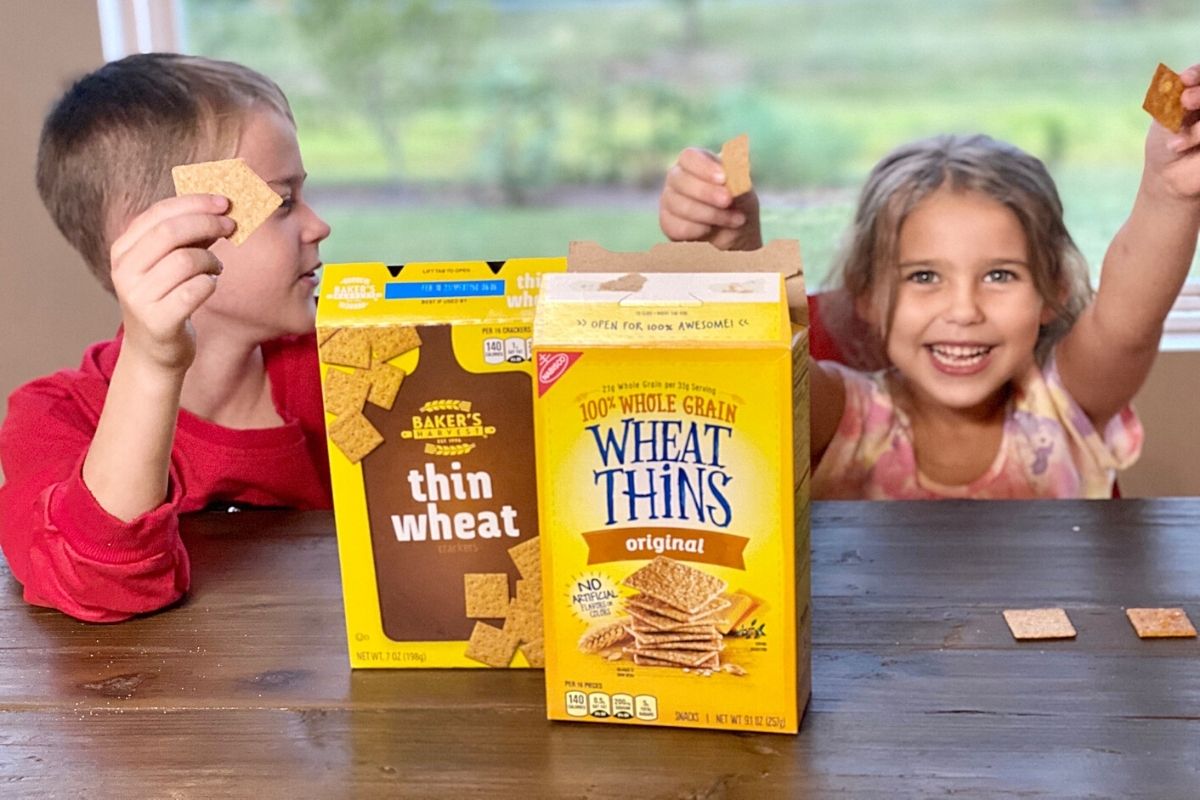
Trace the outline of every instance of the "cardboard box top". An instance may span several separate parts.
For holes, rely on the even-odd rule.
[[[316,323],[321,326],[344,326],[399,323],[414,325],[520,321],[531,322],[543,273],[565,271],[565,258],[512,258],[506,261],[416,262],[399,265],[389,265],[379,262],[328,264],[323,270]]]
[[[774,272],[783,275],[791,320],[799,325],[808,327],[808,309],[799,241],[779,238],[768,243],[760,249],[751,251],[721,251],[706,242],[661,242],[645,252],[614,252],[588,241],[571,241],[567,262],[569,272],[619,273],[706,272]]]
[[[614,277],[610,274],[570,273],[544,276],[534,327],[534,346],[602,346],[625,347],[652,344],[656,346],[789,347],[793,333],[784,300],[783,276],[760,272],[707,272],[703,273],[629,273]]]

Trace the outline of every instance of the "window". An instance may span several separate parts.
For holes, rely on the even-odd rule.
[[[684,145],[718,146],[725,137],[749,131],[766,237],[798,237],[812,286],[824,275],[868,169],[883,153],[900,142],[937,132],[981,130],[1013,142],[1044,159],[1059,183],[1073,234],[1096,271],[1105,248],[1131,206],[1141,167],[1142,140],[1149,121],[1139,104],[1157,60],[1181,68],[1195,59],[1200,6],[1190,0],[1087,0],[1048,4],[1030,0],[923,0],[887,4],[869,0],[653,0],[441,2],[430,0],[179,0],[179,28],[183,50],[247,62],[277,79],[294,102],[315,202],[335,228],[325,250],[327,260],[421,260],[562,254],[571,239],[593,239],[613,249],[642,248],[660,240],[655,209],[663,172]]]

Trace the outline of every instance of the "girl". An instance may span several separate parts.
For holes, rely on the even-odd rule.
[[[1144,174],[1133,209],[1105,256],[1098,294],[1089,289],[1085,264],[1065,228],[1058,193],[1040,161],[1014,147],[983,136],[943,136],[900,147],[877,164],[862,191],[849,242],[837,266],[831,323],[844,331],[852,323],[868,329],[851,361],[882,367],[869,373],[825,361],[811,365],[813,497],[870,499],[1056,497],[1109,497],[1116,471],[1136,461],[1144,433],[1129,404],[1152,366],[1165,318],[1187,274],[1200,230],[1200,125],[1192,112],[1184,129],[1175,136],[1154,123],[1146,139]],[[721,247],[748,248],[761,244],[754,196],[730,200],[717,160],[701,150],[686,149],[668,175],[660,203],[660,225],[671,239],[706,239]],[[1200,65],[1183,72],[1185,110],[1200,110]]]

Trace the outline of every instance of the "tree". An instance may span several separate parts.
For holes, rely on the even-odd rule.
[[[322,90],[331,108],[340,108],[359,115],[377,135],[394,179],[402,176],[405,162],[401,136],[405,121],[414,110],[453,103],[459,96],[463,74],[474,67],[476,47],[492,22],[490,7],[484,2],[443,2],[428,0],[293,0],[294,16],[302,36],[322,70],[327,83]]]

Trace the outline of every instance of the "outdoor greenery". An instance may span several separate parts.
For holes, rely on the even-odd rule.
[[[801,238],[811,284],[823,274],[853,207],[855,190],[879,156],[905,140],[944,131],[983,131],[1014,142],[1046,160],[1061,187],[1071,229],[1094,266],[1133,202],[1148,119],[1139,105],[1157,61],[1181,68],[1200,60],[1200,5],[1191,0],[807,0],[671,0],[564,2],[521,0],[184,0],[188,50],[241,61],[266,71],[282,85],[295,107],[315,201],[335,228],[325,250],[326,260],[423,260],[562,254],[571,239],[593,239],[614,249],[643,248],[660,239],[656,216],[657,187],[676,153],[690,143],[710,147],[743,130],[751,135],[755,180],[763,196],[766,235]]]

